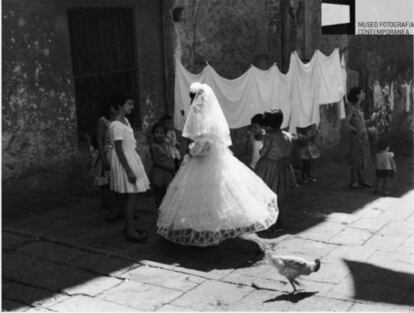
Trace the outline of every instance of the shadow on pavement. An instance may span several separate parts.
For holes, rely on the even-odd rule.
[[[293,303],[297,303],[302,300],[312,296],[318,293],[319,292],[296,292],[298,293],[283,294],[271,299],[265,300],[264,303],[274,302],[279,301],[288,301]]]
[[[414,287],[414,273],[400,272],[377,266],[372,264],[347,260],[344,260],[351,272],[354,286],[354,298],[360,300],[364,300],[368,301],[394,304],[411,305],[413,304],[409,297]]]
[[[299,186],[287,200],[287,208],[279,212],[283,221],[283,231],[277,233],[265,232],[259,233],[260,237],[268,239],[278,237],[285,234],[298,234],[327,220],[331,214],[335,213],[352,214],[373,202],[382,198],[381,194],[374,193],[372,188],[351,189],[348,185],[349,174],[346,162],[339,163],[332,163],[320,168],[314,170],[317,180],[315,183]],[[413,157],[402,156],[396,159],[398,173],[396,177],[389,180],[388,185],[391,191],[389,198],[400,198],[414,188],[413,163]],[[373,169],[370,170],[371,175],[365,176],[373,176]],[[373,184],[373,178],[369,179]]]

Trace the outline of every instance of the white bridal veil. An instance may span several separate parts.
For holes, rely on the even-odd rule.
[[[193,140],[202,139],[208,139],[214,142],[218,142],[228,146],[232,145],[229,127],[218,101],[212,89],[207,85],[196,82],[190,85],[190,92],[196,94],[188,112],[188,115],[184,126],[182,135]]]

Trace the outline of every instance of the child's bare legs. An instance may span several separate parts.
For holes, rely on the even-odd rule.
[[[108,222],[115,222],[117,217],[117,213],[113,205],[114,205],[115,201],[114,197],[114,193],[110,190],[109,185],[102,185],[104,186],[100,186],[100,193],[102,205],[105,210],[106,210],[107,214],[107,218],[106,218]]]
[[[132,193],[122,194],[123,201],[124,205],[125,223],[125,233],[128,240],[133,240],[138,241],[146,239],[146,235],[141,232],[139,234],[136,228],[134,217],[135,215],[135,209],[137,206],[138,198],[138,194]]]
[[[372,187],[372,185],[366,182],[363,176],[363,170],[359,168],[353,167],[351,167],[351,187]]]
[[[386,189],[387,183],[387,178],[383,178],[382,188],[382,192],[383,194],[387,194],[390,192]]]

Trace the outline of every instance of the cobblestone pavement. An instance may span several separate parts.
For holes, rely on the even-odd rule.
[[[239,239],[228,240],[217,247],[209,248],[181,247],[168,242],[155,234],[156,212],[151,198],[142,198],[138,224],[150,232],[150,240],[145,244],[134,244],[123,240],[121,223],[107,224],[103,219],[98,200],[90,197],[67,203],[52,210],[3,221],[2,310],[38,311],[265,311],[414,311],[414,201],[412,156],[397,159],[399,174],[391,183],[392,194],[386,198],[373,193],[372,189],[353,190],[347,187],[347,169],[345,164],[332,163],[314,171],[318,182],[300,187],[289,201],[289,208],[284,214],[285,232],[272,234],[266,233]],[[301,279],[301,292],[290,295],[291,288],[275,269],[262,260],[264,256],[257,244],[257,240],[273,244],[277,253],[302,256],[308,259],[322,258],[321,270]]]

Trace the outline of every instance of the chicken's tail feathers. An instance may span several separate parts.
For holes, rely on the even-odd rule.
[[[316,272],[320,269],[321,263],[320,259],[315,259],[314,273],[315,272]]]

